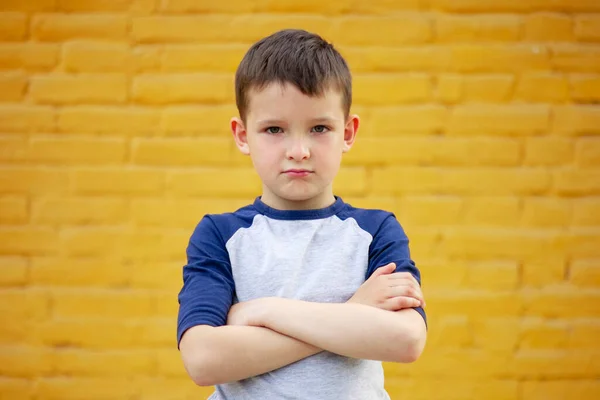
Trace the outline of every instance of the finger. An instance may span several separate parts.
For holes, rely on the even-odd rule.
[[[418,307],[421,305],[420,301],[411,297],[399,296],[401,297],[396,297],[386,300],[385,304],[386,308],[390,310],[395,311],[402,309]]]
[[[390,287],[389,292],[389,297],[393,298],[396,297],[407,297],[416,299],[421,303],[419,304],[424,304],[424,297],[422,292],[419,288],[412,285],[404,285],[398,286]]]
[[[375,270],[371,276],[371,277],[375,277],[383,275],[392,273],[395,269],[396,267],[395,263],[390,263],[388,264],[380,267]]]
[[[389,277],[391,279],[409,279],[415,283],[416,284],[420,286],[420,284],[418,280],[414,277],[414,275],[409,272],[398,272],[396,273],[390,274]]]

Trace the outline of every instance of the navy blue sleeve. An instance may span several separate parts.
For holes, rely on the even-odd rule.
[[[177,334],[177,342],[178,348],[182,335],[190,328],[197,325],[221,326],[226,324],[228,312],[233,302],[235,288],[228,254],[225,243],[213,221],[209,216],[205,216],[196,227],[187,246],[187,263],[183,269],[183,286],[178,296],[179,306]]]
[[[393,214],[389,214],[383,221],[373,236],[373,240],[370,246],[369,253],[369,261],[366,279],[368,279],[375,270],[392,262],[396,264],[396,272],[410,272],[421,285],[421,278],[420,273],[410,255],[409,242],[407,235]],[[427,320],[425,312],[421,306],[414,308],[424,319],[427,326]]]

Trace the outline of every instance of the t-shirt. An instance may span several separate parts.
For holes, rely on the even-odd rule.
[[[251,204],[232,213],[206,215],[201,220],[191,236],[187,250],[188,263],[183,269],[183,286],[179,294],[178,343],[186,330],[197,325],[221,326],[226,324],[229,309],[233,304],[263,297],[280,297],[313,302],[332,303],[345,303],[378,267],[395,261],[398,272],[409,271],[420,283],[420,274],[410,256],[407,235],[393,214],[382,210],[371,210],[352,207],[336,196],[334,204],[326,208],[311,210],[279,210],[269,207],[258,198]],[[313,400],[390,399],[384,388],[384,373],[381,361],[355,359],[325,351],[270,372],[240,381],[218,385],[210,400],[252,400],[309,399]],[[426,319],[424,310],[419,307],[417,311]]]

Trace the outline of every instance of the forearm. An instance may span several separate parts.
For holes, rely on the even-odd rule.
[[[207,386],[244,379],[272,371],[320,352],[321,349],[288,336],[263,327],[243,326],[223,326],[219,327],[197,326],[189,330],[182,339],[181,346],[184,363],[189,375],[198,385]]]
[[[262,317],[260,323],[273,330],[331,352],[353,358],[400,362],[413,362],[422,352],[425,342],[426,330],[423,319],[416,311],[409,309],[393,312],[359,304],[350,303],[338,304],[324,304],[285,299],[274,299],[276,303]]]

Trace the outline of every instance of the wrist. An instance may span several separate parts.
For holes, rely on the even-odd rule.
[[[281,310],[285,309],[284,304],[287,299],[275,297],[267,297],[259,299],[260,303],[257,311],[257,323],[261,326],[268,328],[270,328],[272,323],[277,320],[278,316],[280,314]]]

